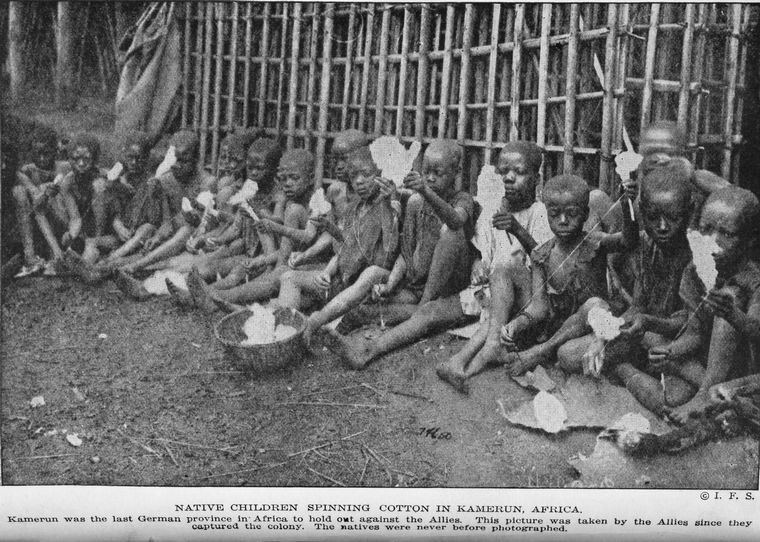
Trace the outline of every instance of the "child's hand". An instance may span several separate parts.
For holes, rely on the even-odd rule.
[[[44,192],[45,196],[49,197],[53,197],[57,195],[60,191],[60,187],[56,184],[52,183],[48,183],[44,188]]]
[[[295,269],[300,263],[303,258],[303,253],[293,251],[290,255],[288,261],[288,265],[291,269]]]
[[[186,243],[186,250],[192,254],[196,254],[202,245],[202,237],[190,237]]]
[[[735,301],[735,297],[727,290],[719,290],[714,288],[710,291],[705,299],[705,303],[715,316],[722,318],[730,323],[738,319],[738,313],[741,312]]]
[[[390,180],[379,177],[375,178],[379,186],[380,193],[380,197],[384,197],[390,199],[395,199],[397,196],[397,189],[395,184]]]
[[[274,222],[268,218],[263,218],[254,224],[255,229],[260,233],[268,233],[270,234],[275,232],[273,226]]]
[[[61,238],[61,245],[64,247],[68,247],[71,243],[72,239],[72,235],[69,231],[65,231]]]
[[[517,347],[516,342],[523,329],[518,320],[520,320],[517,317],[506,324],[502,326],[500,333],[500,343],[510,350],[516,350]]]
[[[600,377],[604,362],[604,349],[606,345],[605,341],[599,339],[595,339],[582,356],[582,364],[583,374],[595,377]]]
[[[217,238],[215,237],[210,237],[205,240],[205,246],[210,250],[216,250],[219,246],[219,242]]]
[[[647,330],[648,321],[645,314],[636,314],[620,326],[620,333],[624,336],[633,339],[641,339]]]
[[[327,291],[330,287],[332,278],[330,274],[326,269],[319,274],[315,275],[314,280],[315,285],[318,289]]]
[[[511,212],[499,211],[493,215],[492,222],[493,228],[515,234],[522,229],[522,227]]]
[[[476,260],[472,266],[471,279],[471,285],[480,285],[488,283],[488,266],[481,260]]]
[[[257,269],[262,267],[262,261],[257,258],[248,258],[242,261],[242,265],[245,269],[249,271]]]
[[[710,401],[716,404],[725,403],[731,403],[734,399],[734,390],[724,383],[720,383],[710,387],[708,392]]]
[[[161,243],[162,242],[159,237],[154,236],[149,239],[144,243],[143,247],[144,251],[149,252],[153,250],[158,247]]]
[[[126,228],[122,229],[120,228],[116,231],[118,239],[122,242],[126,242],[130,239],[131,239],[134,234],[134,231],[130,229]]]
[[[649,349],[648,354],[649,368],[654,371],[670,374],[672,372],[674,363],[672,357],[671,348],[667,345],[663,345],[659,346],[655,346]]]
[[[375,302],[387,296],[391,291],[387,283],[385,284],[377,284],[373,286],[372,291],[372,298]]]
[[[631,201],[633,201],[637,198],[638,194],[638,183],[634,180],[629,179],[622,182],[621,186],[623,190],[623,194]],[[627,211],[626,206],[626,202],[620,202],[624,207],[624,212]]]
[[[413,190],[420,193],[424,193],[428,190],[428,186],[422,178],[421,174],[415,171],[411,171],[404,179],[404,187],[408,189]]]

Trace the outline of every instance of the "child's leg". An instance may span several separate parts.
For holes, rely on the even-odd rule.
[[[32,204],[27,189],[21,185],[17,185],[13,187],[12,192],[16,207],[16,215],[20,230],[25,262],[26,265],[33,265],[36,255],[34,247],[32,224],[31,218],[33,213],[32,208]]]
[[[82,255],[82,259],[87,263],[92,264],[96,262],[100,257],[102,252],[107,252],[114,249],[118,246],[118,240],[115,235],[105,235],[101,236],[89,238],[85,240],[85,249]]]
[[[363,303],[345,314],[337,329],[342,334],[346,334],[365,325],[376,323],[381,321],[389,326],[397,325],[409,319],[419,307],[417,294],[409,290],[402,289],[387,300],[382,300],[377,303]]]
[[[107,228],[108,217],[107,214],[107,204],[106,183],[103,179],[97,179],[93,182],[92,189],[92,197],[91,206],[93,213],[95,225],[95,236],[103,236]]]
[[[709,401],[708,391],[711,386],[726,381],[732,369],[739,367],[744,361],[746,340],[733,326],[721,318],[715,316],[707,359],[707,365],[704,376],[699,384],[698,391],[690,401],[675,409],[670,413],[670,417],[678,423],[685,423],[692,414],[704,410],[705,406]]]
[[[388,277],[390,271],[378,266],[370,266],[362,271],[354,282],[328,302],[326,306],[312,314],[307,321],[307,339],[311,331],[319,328],[342,315],[362,302],[371,292],[373,286],[380,283]]]
[[[358,346],[351,340],[343,337],[336,333],[331,333],[328,346],[353,368],[360,369],[384,354],[411,343],[433,332],[458,324],[467,318],[462,312],[458,295],[437,299],[419,307],[409,319],[388,331],[370,343],[363,346]]]
[[[182,225],[175,233],[172,237],[134,263],[130,264],[124,268],[124,272],[132,273],[145,267],[153,263],[170,257],[178,254],[184,251],[186,242],[192,233],[193,229],[190,225]]]
[[[508,264],[496,268],[489,278],[489,283],[491,287],[491,305],[489,326],[485,344],[475,356],[467,367],[465,373],[467,377],[473,376],[479,373],[488,365],[494,363],[500,363],[500,355],[502,348],[500,341],[501,328],[509,319],[515,308],[523,308],[528,304],[532,290],[531,277],[529,270],[521,264]]]
[[[578,311],[565,320],[559,330],[547,341],[534,346],[524,351],[515,353],[503,352],[499,360],[509,367],[510,373],[516,376],[524,373],[550,361],[561,345],[572,339],[578,339],[590,331],[587,321],[588,311],[594,307],[608,308],[608,304],[600,298],[591,298],[584,303]]]
[[[425,287],[420,302],[420,306],[439,297],[459,290],[467,285],[469,277],[469,251],[468,242],[462,229],[453,231],[444,225],[441,231],[440,237],[435,247]],[[452,287],[452,282],[457,284]]]
[[[155,233],[156,228],[149,222],[138,227],[133,236],[129,239],[120,247],[111,252],[109,256],[105,261],[109,263],[129,255],[140,247],[148,239]]]
[[[595,342],[596,338],[594,334],[589,334],[582,337],[569,340],[558,348],[557,353],[557,364],[562,370],[568,373],[583,373],[583,356],[591,345]]]
[[[315,278],[320,275],[321,270],[287,270],[282,274],[280,282],[280,290],[277,302],[279,306],[292,308],[300,310],[304,308],[306,302],[303,298],[303,294],[314,294],[318,296],[325,292],[316,286],[315,282]]]
[[[213,291],[213,296],[224,301],[237,304],[258,302],[267,300],[278,294],[282,275],[289,269],[286,265],[278,265],[274,269],[259,276],[246,283],[227,289]]]

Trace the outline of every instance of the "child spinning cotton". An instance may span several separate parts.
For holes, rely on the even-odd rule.
[[[217,309],[215,299],[231,303],[247,303],[266,300],[278,293],[281,275],[289,269],[287,263],[293,248],[293,241],[287,236],[280,238],[279,250],[272,253],[266,253],[244,260],[242,266],[257,277],[244,284],[226,289],[207,287],[197,269],[193,269],[188,277],[188,287],[196,305],[210,313]],[[280,161],[277,174],[280,186],[286,198],[284,214],[284,227],[300,230],[305,228],[309,218],[308,203],[313,188],[314,158],[311,152],[304,150],[294,150],[285,153]]]
[[[686,268],[681,284],[681,295],[689,311],[689,320],[684,333],[671,342],[649,349],[649,361],[653,369],[679,376],[696,387],[694,397],[680,407],[669,409],[669,416],[678,423],[684,423],[691,414],[701,411],[709,400],[708,389],[729,379],[757,373],[759,369],[758,348],[760,344],[760,266],[751,258],[757,244],[760,204],[755,196],[747,190],[731,186],[712,193],[705,202],[700,221],[700,233],[714,237],[719,250],[713,255],[718,274],[716,284],[708,293],[693,264]],[[639,374],[639,386],[652,386],[652,377]]]
[[[343,242],[335,247],[336,254],[322,271],[308,271],[290,270],[282,276],[278,305],[302,309],[311,302],[328,301],[325,306],[311,315],[307,322],[306,337],[319,328],[358,305],[371,291],[373,286],[386,280],[397,254],[398,242],[398,216],[389,200],[389,192],[385,184],[378,180],[379,171],[367,147],[362,147],[349,155],[348,163],[352,187],[358,198],[347,209],[342,232]]]

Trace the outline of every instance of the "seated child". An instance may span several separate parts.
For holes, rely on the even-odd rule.
[[[405,187],[414,191],[407,203],[403,227],[401,233],[401,251],[386,282],[376,285],[373,293],[377,300],[374,304],[364,304],[345,315],[337,330],[343,332],[381,318],[387,323],[392,325],[415,319],[399,333],[386,333],[373,342],[371,351],[363,351],[336,333],[332,333],[331,348],[354,368],[362,368],[373,359],[423,335],[425,326],[419,327],[420,318],[414,319],[417,311],[429,302],[443,297],[456,296],[469,282],[470,254],[469,238],[472,234],[475,208],[472,196],[468,192],[456,191],[456,179],[461,174],[462,148],[453,141],[435,140],[426,148],[422,164],[422,174],[412,171],[405,180]],[[352,321],[350,327],[343,325],[348,320]]]
[[[31,135],[31,149],[32,161],[20,167],[16,173],[16,183],[11,190],[16,207],[16,215],[20,231],[24,257],[24,267],[21,274],[27,275],[42,270],[45,261],[36,254],[32,217],[45,240],[52,258],[57,260],[63,255],[53,226],[61,226],[65,221],[65,212],[59,199],[51,197],[47,206],[40,204],[43,199],[43,193],[50,187],[57,176],[69,173],[71,168],[68,162],[59,162],[55,160],[58,141],[55,131],[45,126],[36,126]]]
[[[758,224],[760,220],[760,202],[750,191],[732,186],[714,191],[706,200],[700,220],[700,232],[705,235],[713,235],[721,251],[713,255],[718,275],[715,288],[707,293],[692,263],[686,268],[681,284],[681,295],[690,315],[684,334],[672,341],[649,349],[649,361],[657,369],[679,376],[695,386],[696,392],[688,402],[676,408],[667,409],[671,419],[682,424],[693,414],[700,412],[709,401],[708,389],[729,379],[757,373],[759,369],[757,351],[760,340],[760,265],[751,259],[758,236]],[[651,377],[641,380],[651,385]]]
[[[184,250],[187,240],[193,232],[199,218],[198,213],[183,213],[181,206],[182,197],[186,197],[193,202],[201,191],[215,191],[216,180],[204,171],[199,173],[197,168],[199,140],[193,132],[181,131],[173,135],[171,143],[175,148],[176,161],[171,167],[170,171],[157,180],[157,187],[162,199],[163,216],[161,224],[155,231],[139,232],[143,239],[147,238],[143,244],[144,254],[140,254],[135,261],[115,261],[122,270],[118,273],[122,279],[127,275],[144,268],[151,264],[178,254]]]
[[[542,157],[540,148],[532,142],[514,141],[506,144],[502,149],[497,160],[496,171],[502,178],[505,189],[501,210],[490,217],[481,214],[476,225],[476,239],[482,258],[473,264],[471,282],[475,285],[487,285],[490,290],[490,308],[481,314],[481,324],[475,334],[458,353],[437,368],[437,375],[462,392],[466,392],[466,367],[472,362],[475,367],[484,367],[498,356],[500,347],[499,336],[501,328],[513,313],[515,307],[524,307],[530,298],[532,287],[530,273],[524,258],[537,246],[549,240],[552,236],[544,203],[535,201],[535,191],[540,172]],[[452,325],[460,321],[464,315],[462,308],[456,309],[450,301],[446,307],[451,318],[447,324]]]
[[[585,180],[573,175],[562,175],[549,180],[544,187],[544,202],[548,211],[549,221],[554,237],[533,251],[531,255],[532,295],[528,304],[502,329],[501,340],[507,349],[502,351],[497,361],[506,365],[513,375],[519,375],[551,360],[562,345],[573,339],[580,338],[590,331],[587,321],[588,311],[607,296],[606,267],[608,254],[625,251],[634,247],[638,237],[638,229],[628,213],[623,214],[623,233],[609,234],[595,230],[587,233],[583,228],[589,213],[589,188]],[[515,351],[518,344],[535,342],[534,336],[539,342],[526,350]],[[484,368],[472,364],[465,375],[472,376]]]
[[[332,208],[328,218],[330,222],[340,227],[349,204],[355,197],[350,185],[348,174],[347,157],[356,150],[369,145],[370,139],[368,135],[361,131],[354,129],[350,129],[338,133],[332,143],[330,155],[334,177],[325,188],[325,199],[330,203]],[[331,249],[334,240],[329,231],[318,231],[327,229],[328,224],[323,221],[318,221],[308,226],[301,236],[316,235],[316,241],[304,239],[299,239],[303,245],[308,247],[304,252],[294,251],[291,256],[288,266],[295,268],[318,259]]]
[[[590,373],[590,366],[595,357],[603,355],[604,365],[621,380],[636,398],[650,410],[660,412],[665,407],[659,378],[655,380],[645,370],[647,350],[672,340],[687,320],[678,292],[683,272],[692,257],[686,235],[692,204],[689,169],[674,163],[649,172],[641,181],[640,207],[644,230],[640,234],[639,247],[629,256],[627,265],[633,269],[635,280],[632,305],[621,316],[626,322],[621,329],[621,336],[607,344],[591,335],[566,343],[558,352],[558,363],[565,371]],[[688,383],[677,378],[668,383],[668,403],[673,404],[683,403],[692,391]],[[657,393],[649,393],[656,384]]]
[[[255,278],[243,284],[225,289],[206,285],[198,270],[194,268],[188,277],[188,288],[196,306],[210,313],[218,309],[215,299],[231,303],[248,303],[267,300],[278,293],[281,275],[289,269],[287,263],[294,244],[290,237],[284,236],[280,239],[279,250],[272,252],[265,252],[253,258],[248,258],[242,263],[242,267],[254,274]],[[299,230],[305,229],[309,217],[308,202],[313,189],[314,157],[311,152],[300,149],[286,152],[281,159],[277,173],[280,186],[285,196],[284,227]]]
[[[357,196],[346,212],[342,231],[343,243],[334,247],[335,255],[322,271],[308,271],[290,270],[282,275],[278,302],[280,306],[301,309],[308,305],[310,301],[323,301],[327,304],[309,317],[305,334],[307,342],[313,332],[358,305],[371,291],[373,286],[387,279],[396,256],[398,245],[398,215],[391,204],[387,187],[377,180],[379,172],[367,147],[361,147],[348,156],[348,165],[352,188]],[[304,294],[312,299],[303,299]]]

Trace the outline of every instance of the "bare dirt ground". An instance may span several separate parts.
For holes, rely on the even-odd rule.
[[[463,345],[461,340],[444,333],[391,354],[362,372],[348,371],[320,347],[291,370],[260,377],[245,375],[214,339],[210,317],[176,308],[166,297],[139,303],[127,299],[110,283],[94,288],[60,278],[28,278],[5,284],[2,307],[2,477],[5,484],[55,484],[217,486],[430,486],[563,487],[579,477],[567,460],[579,453],[591,455],[598,431],[575,430],[552,436],[510,425],[498,412],[496,398],[508,407],[533,396],[498,370],[476,377],[469,398],[459,394],[436,378],[433,367]],[[748,488],[757,486],[758,441],[741,438],[704,446],[680,455],[633,461],[626,466],[646,474],[646,487]],[[42,395],[46,405],[32,409],[30,399]],[[65,439],[73,432],[83,441],[77,448]],[[364,330],[356,332],[370,337],[380,330]],[[438,428],[433,436],[420,430]]]

